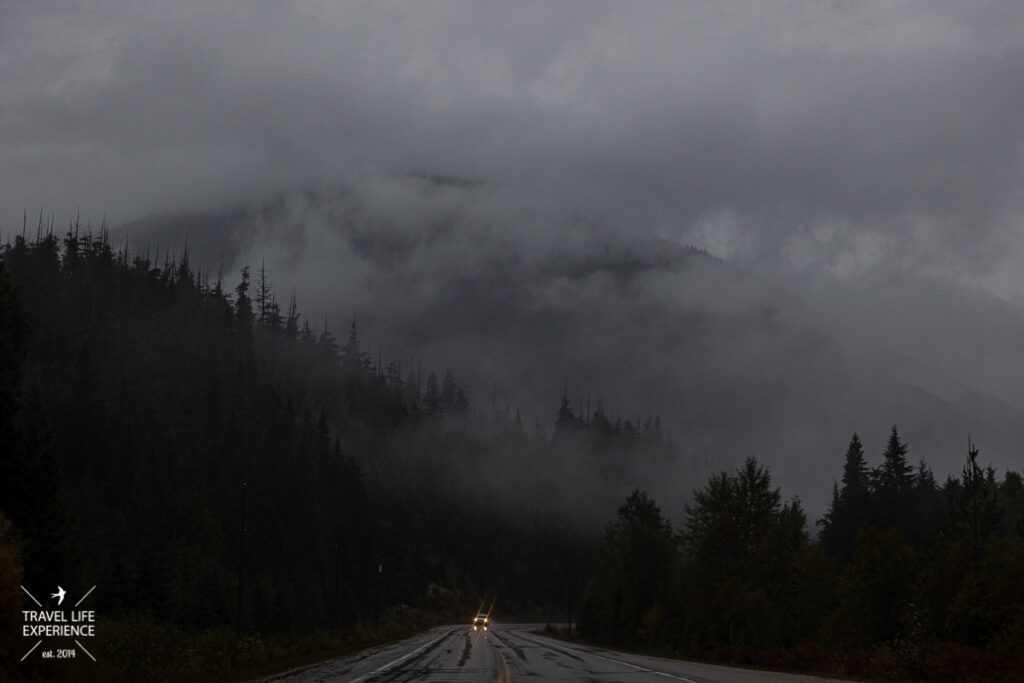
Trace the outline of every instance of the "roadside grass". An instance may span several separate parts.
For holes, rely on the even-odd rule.
[[[810,642],[789,646],[762,647],[746,646],[721,647],[699,653],[653,647],[622,648],[581,639],[575,629],[570,637],[567,629],[548,623],[538,634],[567,642],[586,645],[626,654],[636,654],[775,672],[827,677],[838,677],[850,680],[952,683],[987,683],[996,681],[1008,683],[1024,683],[1024,661],[1011,659],[982,648],[947,642],[935,642],[910,648],[906,642],[885,643],[851,650]]]

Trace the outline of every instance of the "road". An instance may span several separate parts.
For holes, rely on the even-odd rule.
[[[474,632],[467,626],[445,626],[378,648],[267,678],[262,680],[313,683],[340,681],[348,683],[394,683],[412,681],[455,683],[466,681],[507,683],[524,680],[541,682],[582,681],[589,683],[626,683],[680,681],[694,683],[774,683],[789,682],[822,683],[831,679],[739,669],[699,663],[619,653],[552,639],[536,634],[537,625],[493,624],[491,630]]]

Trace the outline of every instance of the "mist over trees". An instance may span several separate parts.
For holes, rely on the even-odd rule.
[[[517,407],[529,430],[538,419],[548,429],[567,382],[572,409],[582,417],[602,399],[604,409],[637,421],[660,413],[662,431],[672,434],[686,467],[668,474],[633,469],[634,485],[663,501],[680,482],[687,490],[716,470],[736,468],[749,453],[770,464],[777,483],[801,498],[810,515],[820,516],[829,503],[834,471],[826,459],[806,455],[827,452],[855,427],[871,442],[885,437],[895,419],[940,478],[961,468],[959,453],[947,447],[969,431],[985,436],[986,454],[997,467],[1016,467],[1012,456],[1022,437],[1024,401],[1017,341],[1024,336],[1024,318],[1017,309],[986,294],[923,276],[836,278],[823,274],[785,275],[716,258],[671,237],[636,234],[599,216],[572,214],[530,204],[503,187],[396,173],[368,173],[300,192],[288,192],[219,216],[170,215],[141,221],[114,234],[143,250],[148,240],[191,245],[206,263],[223,262],[231,274],[250,263],[255,277],[264,261],[278,289],[282,309],[293,286],[318,332],[325,314],[338,324],[339,343],[354,311],[372,357],[383,343],[384,364],[399,359],[405,376],[421,361],[421,392],[431,371],[441,380],[447,366],[473,391],[477,409]],[[600,521],[630,492],[628,487],[606,502]]]
[[[544,425],[525,425],[517,411],[501,406],[478,407],[453,367],[427,371],[419,360],[386,362],[366,349],[354,317],[339,341],[327,320],[312,322],[300,313],[294,291],[286,308],[279,305],[269,268],[242,268],[231,284],[222,273],[192,268],[189,252],[132,253],[112,248],[105,233],[71,227],[61,240],[41,224],[35,240],[19,236],[2,250],[0,285],[4,457],[0,461],[0,569],[6,578],[3,599],[18,604],[18,585],[101,585],[106,618],[167,625],[190,632],[229,627],[241,634],[307,633],[324,628],[461,620],[483,594],[499,595],[501,613],[538,618],[575,601],[596,537],[581,520],[580,506],[604,504],[594,490],[618,491],[607,483],[624,464],[673,457],[673,447],[654,418],[637,425],[602,412],[578,418],[571,410]]]
[[[102,584],[109,619],[199,634],[222,628],[253,637],[341,628],[374,630],[380,622],[419,624],[463,619],[484,594],[499,595],[502,614],[535,619],[578,617],[580,634],[597,643],[761,663],[766,651],[791,657],[781,664],[856,674],[955,680],[968,664],[1001,677],[1024,652],[1024,595],[1014,577],[1024,572],[1024,488],[1019,472],[983,467],[971,442],[960,474],[939,482],[893,425],[876,460],[856,432],[832,465],[838,476],[822,519],[811,524],[798,498],[785,499],[766,464],[750,456],[734,471],[716,472],[691,494],[680,480],[667,508],[637,488],[619,504],[637,469],[680,472],[680,449],[657,415],[633,420],[606,413],[601,396],[572,401],[567,389],[547,423],[525,424],[521,412],[460,381],[458,367],[426,368],[420,359],[388,360],[364,342],[355,316],[336,337],[329,320],[312,322],[302,314],[295,290],[280,305],[269,267],[241,267],[232,285],[219,270],[193,269],[188,250],[152,254],[113,249],[104,230],[94,233],[72,226],[59,241],[42,223],[34,241],[18,235],[0,258],[0,425],[6,446],[0,464],[0,604],[17,605],[17,583]],[[617,516],[600,539],[593,520],[618,506]],[[880,669],[858,668],[859,651]]]
[[[48,677],[45,669],[11,667],[23,651],[14,630],[25,584],[96,588],[104,635],[98,669],[62,669],[67,680],[251,679],[337,646],[357,651],[434,623],[464,621],[484,596],[498,596],[497,616],[552,622],[549,633],[627,648],[875,680],[1024,680],[1024,498],[1020,457],[1024,436],[1024,2],[940,2],[568,3],[172,2],[0,2],[0,387],[0,679]],[[104,219],[97,230],[59,219],[76,213]],[[32,222],[23,206],[52,210]]]

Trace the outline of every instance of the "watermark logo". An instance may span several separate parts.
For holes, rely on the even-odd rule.
[[[79,651],[93,661],[97,660],[81,641],[94,637],[96,617],[94,610],[81,608],[83,604],[96,588],[95,584],[80,597],[70,610],[44,608],[41,602],[25,587],[20,587],[39,609],[22,609],[23,621],[22,636],[35,641],[22,657],[20,661],[24,661],[34,654],[43,659],[74,659]],[[51,594],[51,599],[57,599],[57,608],[61,607],[68,592],[58,584],[57,591]],[[67,639],[71,639],[76,647],[65,646]]]

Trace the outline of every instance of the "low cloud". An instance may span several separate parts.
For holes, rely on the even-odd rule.
[[[358,3],[189,3],[23,4],[0,4],[0,88],[0,162],[10,171],[0,196],[3,223],[9,227],[39,208],[124,222],[149,212],[218,210],[286,191],[339,182],[354,168],[443,174],[510,189],[566,212],[580,212],[635,234],[667,234],[760,264],[809,264],[857,274],[868,263],[953,266],[983,283],[999,268],[1007,242],[1019,242],[1024,95],[1024,14],[1014,2],[985,2],[966,7],[940,3],[745,3],[727,8],[655,3],[638,12],[609,2],[551,7],[466,7],[454,2],[413,7]],[[850,238],[821,242],[822,226],[845,226]],[[891,257],[873,255],[876,241]]]
[[[921,275],[890,275],[880,279],[837,278],[816,270],[786,274],[757,272],[663,239],[641,237],[571,215],[524,210],[518,198],[484,186],[375,174],[339,190],[289,196],[261,211],[248,224],[258,226],[233,267],[264,262],[276,286],[297,288],[300,306],[340,334],[357,312],[361,334],[371,353],[440,375],[449,366],[470,387],[477,410],[488,411],[492,402],[523,412],[524,423],[551,426],[564,387],[577,411],[601,401],[606,411],[634,422],[658,414],[679,445],[682,458],[674,468],[632,472],[627,487],[639,486],[669,496],[684,496],[701,482],[692,481],[694,461],[729,468],[751,454],[766,460],[787,492],[801,495],[813,514],[822,510],[850,434],[857,429],[867,443],[882,442],[894,422],[941,477],[959,470],[961,435],[972,432],[997,466],[1012,466],[1024,404],[1024,365],[1016,361],[1016,340],[1024,331],[1024,319],[1016,309],[981,291]]]
[[[1018,332],[1024,216],[1024,11],[1015,2],[755,2],[720,5],[525,4],[251,3],[0,2],[0,162],[7,171],[0,192],[0,223],[6,236],[35,212],[121,224],[151,214],[183,212],[236,218],[214,221],[235,231],[209,254],[257,266],[264,258],[282,300],[293,286],[305,311],[340,330],[354,312],[385,355],[462,368],[478,393],[496,385],[512,404],[555,400],[567,380],[577,393],[607,396],[612,410],[666,413],[697,450],[712,442],[731,457],[763,452],[782,464],[799,452],[809,477],[830,478],[837,468],[807,454],[842,450],[851,429],[884,431],[903,420],[928,457],[976,415],[967,398],[974,391],[1018,412],[1021,371],[1006,343]],[[691,244],[726,262],[688,252]],[[936,426],[924,414],[949,416]]]

